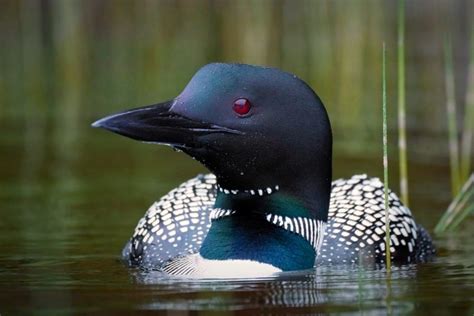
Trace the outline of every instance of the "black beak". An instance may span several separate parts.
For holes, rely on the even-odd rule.
[[[209,123],[193,120],[172,112],[170,109],[174,100],[162,103],[133,109],[105,117],[93,123],[92,127],[99,127],[130,138],[140,141],[170,145],[179,148],[192,148],[201,147],[200,137],[214,133],[244,134],[242,132]]]

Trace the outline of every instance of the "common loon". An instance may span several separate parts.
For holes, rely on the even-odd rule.
[[[385,260],[385,228],[384,187],[379,179],[360,175],[332,182],[332,134],[329,119],[321,100],[305,82],[293,75],[277,69],[241,64],[214,63],[205,66],[197,72],[180,95],[171,101],[134,109],[109,116],[97,121],[93,125],[140,141],[169,145],[187,154],[207,167],[213,173],[198,176],[180,185],[152,205],[138,224],[133,235],[121,253],[129,265],[161,270],[172,275],[203,276],[245,276],[270,275],[277,272],[309,269],[319,265],[366,263],[383,264]],[[394,193],[389,192],[390,250],[392,261],[402,264],[428,261],[436,254],[430,236],[421,226],[415,223],[409,209],[405,207]]]

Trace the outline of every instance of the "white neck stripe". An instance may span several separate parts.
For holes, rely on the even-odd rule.
[[[261,196],[270,195],[280,190],[280,188],[278,184],[273,187],[260,188],[244,190],[230,189],[223,188],[219,185],[217,185],[217,190],[227,195],[236,195],[242,193],[244,193],[252,195]]]
[[[323,221],[305,217],[290,217],[268,213],[265,218],[268,222],[276,226],[281,227],[288,231],[292,232],[301,236],[308,241],[315,250],[319,252],[322,245],[326,226],[326,222]],[[213,208],[210,213],[210,219],[215,220],[235,214],[236,210],[217,208]]]

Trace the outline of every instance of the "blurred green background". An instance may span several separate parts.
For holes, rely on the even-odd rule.
[[[128,282],[127,272],[114,261],[140,217],[151,203],[183,180],[205,171],[198,163],[166,148],[137,143],[90,127],[91,122],[107,114],[128,108],[150,104],[176,96],[200,66],[213,61],[250,63],[278,67],[295,74],[309,83],[322,99],[328,109],[334,132],[334,177],[347,177],[357,172],[382,176],[381,74],[382,42],[387,44],[390,178],[392,189],[398,192],[397,103],[397,1],[362,0],[358,1],[211,1],[41,0],[0,0],[0,271],[0,302],[8,302],[13,294],[29,306],[83,304],[78,288],[97,285],[113,281],[117,288]],[[450,187],[443,45],[447,36],[452,40],[458,120],[461,129],[467,93],[473,89],[468,83],[469,58],[474,18],[474,0],[442,1],[423,0],[406,2],[406,70],[409,177],[411,206],[418,221],[431,229],[451,199]],[[444,242],[455,248],[460,244],[452,240]],[[47,289],[58,290],[43,296]]]
[[[395,114],[396,94],[396,1],[94,1],[4,1],[0,3],[0,36],[2,48],[0,52],[0,117],[3,126],[14,118],[24,132],[33,134],[37,141],[51,141],[45,135],[48,129],[67,142],[72,141],[88,128],[86,122],[109,112],[173,97],[180,91],[198,68],[212,61],[239,62],[275,66],[296,74],[309,83],[323,99],[331,115],[337,151],[377,152],[380,138],[381,66],[381,48],[383,40],[387,43],[388,59],[389,110]],[[406,9],[406,50],[408,122],[412,157],[422,154],[445,155],[445,146],[431,146],[446,136],[443,58],[442,46],[446,34],[452,37],[455,55],[457,100],[461,110],[465,101],[469,52],[469,32],[472,28],[472,1],[408,1]],[[391,126],[396,127],[396,115],[390,115]]]
[[[196,163],[161,148],[137,144],[90,128],[90,122],[109,113],[132,107],[150,104],[176,96],[196,71],[204,64],[215,61],[238,62],[275,66],[296,74],[311,85],[327,106],[334,132],[335,177],[348,176],[359,171],[381,176],[381,167],[377,164],[352,164],[347,168],[347,161],[381,159],[381,44],[386,41],[388,65],[389,154],[393,187],[398,192],[396,51],[397,39],[397,1],[75,1],[11,1],[3,0],[0,5],[0,145],[2,166],[0,170],[4,194],[15,181],[27,183],[57,177],[72,183],[95,178],[99,181],[109,173],[126,172],[128,176],[166,172],[176,175],[177,181],[191,175],[182,169],[203,170]],[[410,182],[416,181],[419,168],[442,168],[432,179],[424,177],[427,186],[439,184],[445,204],[449,199],[448,147],[443,46],[446,37],[450,36],[453,46],[456,96],[460,129],[468,90],[469,51],[473,20],[473,1],[427,1],[408,1],[406,6],[406,88],[408,147]],[[110,150],[110,155],[96,156],[106,148]]]

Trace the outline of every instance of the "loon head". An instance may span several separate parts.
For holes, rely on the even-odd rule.
[[[220,216],[214,218],[209,231],[199,250],[203,258],[215,260],[244,259],[270,264],[283,270],[298,270],[312,267],[324,233],[324,224],[327,220],[331,187],[331,169],[332,139],[330,123],[325,109],[320,99],[307,84],[293,75],[276,69],[248,65],[215,63],[204,66],[194,76],[178,97],[166,102],[129,110],[106,117],[94,123],[93,127],[100,127],[137,140],[168,145],[183,151],[206,166],[216,176],[219,189],[214,208]],[[233,215],[220,217],[224,212]]]
[[[253,199],[264,198],[278,190],[302,203],[306,208],[318,211],[320,219],[326,220],[330,196],[332,140],[330,123],[325,109],[320,99],[306,83],[295,76],[277,69],[241,64],[214,63],[205,66],[197,72],[179,96],[170,101],[125,111],[96,121],[93,125],[137,140],[169,145],[186,153],[203,164],[216,175],[221,191],[241,199]]]

